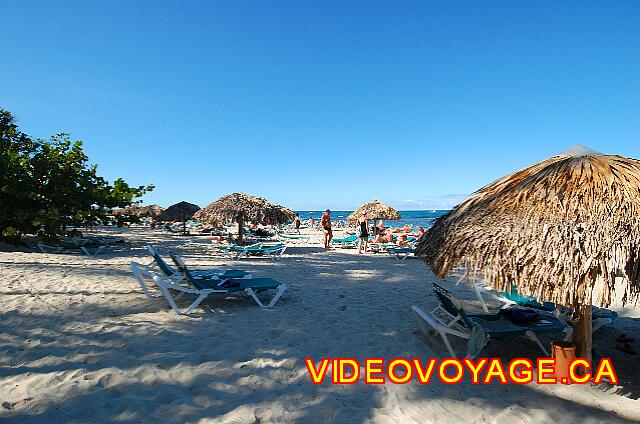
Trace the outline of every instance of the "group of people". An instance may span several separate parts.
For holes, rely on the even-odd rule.
[[[323,230],[324,234],[324,245],[325,249],[329,249],[331,241],[333,237],[331,219],[330,214],[331,212],[328,208],[322,215],[320,224]],[[294,219],[294,224],[297,234],[300,234],[301,220],[299,213],[296,213]],[[309,226],[313,228],[315,224],[315,220],[312,216],[309,220]]]
[[[406,231],[411,231],[411,227],[395,230],[386,230],[381,219],[375,228],[376,236],[371,242],[380,244],[387,243],[395,243],[400,246],[408,244],[409,235]],[[368,252],[368,247],[370,234],[368,212],[364,210],[359,217],[356,226],[356,234],[359,240],[358,245],[358,253],[360,254]],[[320,225],[324,234],[324,248],[329,250],[333,236],[331,218],[331,210],[327,209],[323,214],[320,220]],[[295,213],[294,224],[297,233],[300,234],[301,219],[299,213]],[[410,235],[417,238],[423,235],[426,231],[423,227],[419,226],[416,233]],[[314,219],[310,217],[309,224],[313,228],[315,224]],[[396,237],[393,233],[398,233]]]

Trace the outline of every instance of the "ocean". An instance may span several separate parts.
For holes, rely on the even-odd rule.
[[[384,225],[387,227],[402,227],[408,225],[413,227],[420,226],[426,228],[430,227],[435,219],[449,212],[448,210],[427,210],[417,211],[398,211],[402,219],[396,221],[384,220]],[[318,222],[325,211],[295,211],[300,214],[300,218],[304,222],[312,217]],[[331,214],[332,221],[338,221],[345,220],[354,211],[332,211]]]

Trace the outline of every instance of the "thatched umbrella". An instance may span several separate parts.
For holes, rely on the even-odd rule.
[[[135,216],[139,218],[146,217],[157,218],[165,209],[155,204],[153,205],[143,206],[135,204],[129,206],[126,208],[114,211],[113,213],[116,215],[122,215]]]
[[[483,278],[497,290],[510,291],[512,283],[521,294],[575,308],[574,336],[579,356],[591,358],[591,305],[608,306],[613,298],[617,280],[623,292],[622,303],[637,301],[640,293],[640,161],[619,156],[605,155],[579,147],[512,174],[484,187],[435,223],[419,241],[417,252],[439,277],[443,278],[457,267],[464,267],[470,279]]]
[[[195,218],[205,223],[212,225],[217,225],[226,223],[232,221],[238,222],[238,243],[243,244],[243,224],[247,221],[269,222],[273,224],[277,224],[289,222],[294,217],[294,213],[287,208],[282,206],[273,204],[263,198],[251,196],[241,193],[233,193],[222,197],[196,213]]]
[[[186,221],[192,218],[197,211],[200,210],[200,207],[194,204],[183,201],[172,205],[162,212],[157,218],[160,221],[181,221],[183,224],[183,233],[187,234],[186,233]]]
[[[169,207],[165,210],[158,216],[158,220],[163,221],[184,221],[192,218],[197,211],[200,210],[200,207],[194,204],[182,201]]]
[[[400,219],[399,213],[393,208],[376,200],[374,200],[361,206],[357,209],[348,217],[348,221],[354,222],[358,220],[362,213],[362,212],[367,211],[368,219],[372,219],[375,227],[376,220],[384,219],[385,220],[396,220]]]

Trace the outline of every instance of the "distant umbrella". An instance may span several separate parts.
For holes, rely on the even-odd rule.
[[[160,214],[157,218],[160,221],[183,221],[188,220],[192,218],[196,212],[200,210],[200,207],[194,204],[182,201],[169,207]]]
[[[363,205],[354,211],[347,219],[352,222],[356,222],[365,210],[367,213],[367,222],[369,219],[373,220],[374,228],[374,234],[378,234],[378,229],[376,226],[376,220],[396,220],[400,219],[399,213],[393,208],[376,200]]]
[[[616,279],[621,283],[623,303],[637,301],[640,293],[640,161],[612,155],[606,155],[578,146],[568,151],[505,177],[484,187],[435,223],[419,241],[416,254],[424,259],[438,277],[444,277],[457,267],[464,267],[471,279],[482,278],[497,290],[510,291],[513,284],[521,294],[576,308],[575,337],[579,355],[591,357],[591,305],[608,306],[613,298]]]
[[[212,225],[219,225],[234,221],[238,223],[238,243],[241,244],[243,237],[243,223],[249,221],[255,221],[263,223],[279,224],[288,222],[292,220],[294,216],[294,212],[285,207],[271,203],[266,199],[247,195],[243,193],[233,193],[222,197],[196,213],[194,217],[204,223]]]
[[[132,205],[126,208],[117,210],[113,212],[116,215],[124,215],[135,216],[140,218],[145,217],[157,218],[165,209],[157,205],[150,205],[146,206],[136,205]]]
[[[367,215],[369,219],[399,220],[400,216],[398,212],[392,207],[382,203],[377,200],[375,200],[361,206],[352,213],[347,219],[350,221],[357,221],[362,214],[362,212],[367,211]]]

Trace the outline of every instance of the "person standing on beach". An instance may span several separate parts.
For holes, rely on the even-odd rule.
[[[301,222],[300,218],[299,213],[296,213],[295,216],[294,221],[295,227],[297,234],[300,234],[300,230]]]
[[[321,225],[323,229],[324,233],[324,245],[325,249],[330,249],[330,243],[332,239],[332,233],[330,213],[331,212],[328,208],[322,216],[321,221]]]
[[[359,239],[358,253],[361,254],[363,253],[363,244],[364,246],[364,253],[367,253],[369,232],[368,226],[367,211],[363,211],[361,215],[358,220],[358,225],[356,229]]]

